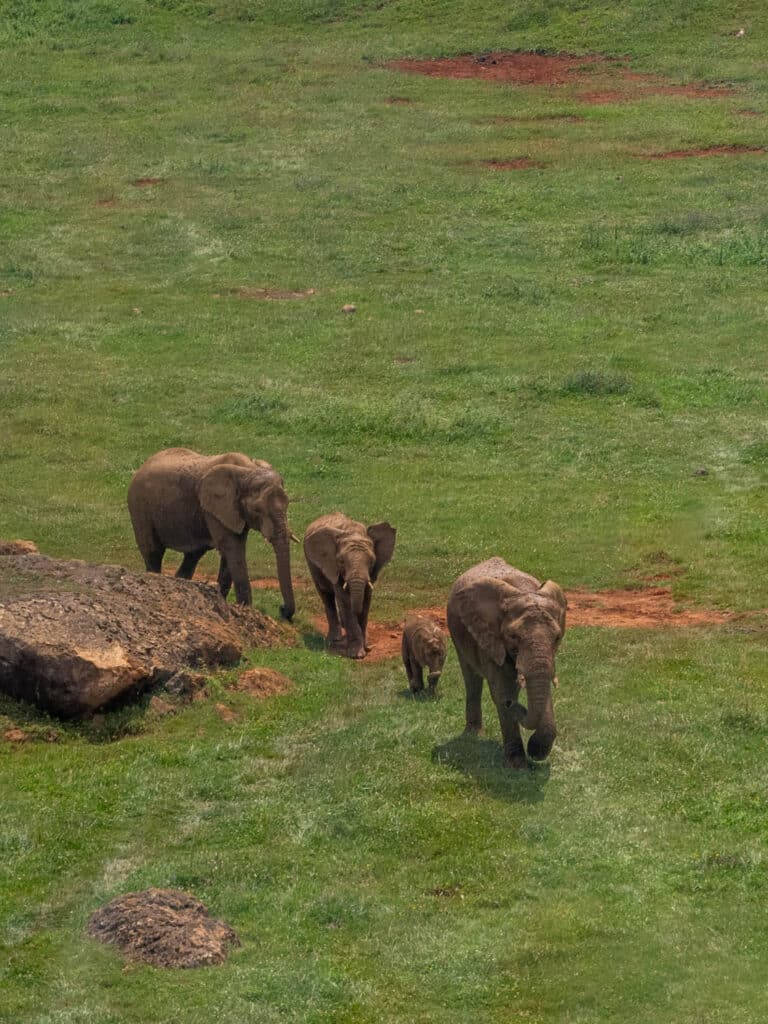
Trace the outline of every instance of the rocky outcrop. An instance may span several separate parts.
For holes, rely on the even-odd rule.
[[[173,678],[189,678],[183,671],[188,666],[236,665],[244,647],[272,646],[283,638],[283,627],[255,610],[227,604],[213,586],[153,574],[135,573],[121,567],[57,560],[35,553],[0,556],[0,691],[66,718],[81,717]]]

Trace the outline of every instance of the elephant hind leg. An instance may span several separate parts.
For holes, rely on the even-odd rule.
[[[151,537],[149,543],[140,545],[141,552],[145,565],[146,571],[154,573],[161,573],[162,563],[166,548],[160,541],[153,532]]]
[[[222,596],[226,599],[232,586],[232,577],[230,572],[224,555],[221,555],[217,579],[219,590]]]
[[[186,553],[176,573],[176,578],[191,579],[200,560],[209,548],[203,548],[195,551]]]
[[[327,643],[329,647],[337,647],[342,645],[343,639],[340,621],[337,611],[334,591],[328,589],[329,585],[323,574],[308,562],[311,576],[323,603],[328,625]]]

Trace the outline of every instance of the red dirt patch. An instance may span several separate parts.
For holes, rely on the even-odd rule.
[[[292,691],[294,684],[289,678],[274,670],[266,668],[255,668],[242,673],[233,688],[238,691],[247,693],[257,698],[263,698]]]
[[[89,918],[87,932],[92,937],[106,943],[114,944],[128,960],[146,962],[158,967],[191,968],[222,963],[228,957],[229,947],[240,944],[235,932],[224,922],[212,919],[205,904],[180,890],[152,888],[143,892],[124,894],[97,910]]]
[[[95,201],[95,205],[98,207],[105,208],[112,208],[118,205],[118,201],[114,199],[103,199]]]
[[[165,179],[157,177],[144,177],[133,180],[132,184],[137,187],[152,187],[164,183]]]
[[[256,590],[266,590],[279,589],[279,579],[272,577],[250,579],[251,587]],[[196,572],[194,578],[198,582],[203,581],[212,584],[217,584],[217,575],[215,574]],[[305,589],[308,585],[308,580],[301,578],[292,578],[293,589]],[[176,569],[170,566],[164,566],[162,572],[164,576],[172,577],[175,576]]]
[[[501,115],[495,116],[489,119],[490,123],[496,124],[519,123],[586,123],[586,118],[581,116],[569,114],[556,114],[542,114],[526,116],[511,116]]]
[[[221,703],[215,703],[214,709],[218,716],[224,721],[228,723],[236,722],[238,717],[234,711],[226,705]]]
[[[664,586],[640,589],[623,589],[592,592],[577,590],[567,591],[568,607],[567,619],[569,626],[580,626],[618,628],[652,628],[689,627],[724,624],[739,617],[736,613],[700,608],[687,609],[676,606],[670,589]],[[377,661],[401,656],[402,623],[383,623],[370,620],[368,627],[368,642],[371,648],[366,661]],[[443,606],[411,610],[411,614],[422,614],[432,618],[447,632],[446,612]],[[312,622],[320,632],[325,634],[326,626],[324,617],[318,616]]]
[[[482,165],[493,170],[518,170],[538,168],[544,167],[545,165],[526,156],[508,160],[490,159],[481,161]]]
[[[587,103],[608,103],[625,102],[651,95],[672,95],[693,98],[717,98],[734,94],[732,89],[701,83],[675,84],[657,76],[632,71],[628,68],[629,58],[618,59],[597,55],[518,53],[493,52],[485,54],[465,54],[450,58],[418,59],[402,59],[389,62],[384,66],[400,71],[435,77],[459,79],[478,78],[502,84],[525,86],[573,86],[579,101]]]
[[[411,104],[414,102],[411,98],[403,96],[390,96],[385,99],[385,103],[388,105],[406,105]]]
[[[639,154],[640,158],[666,160],[731,155],[752,154],[765,154],[766,150],[762,147],[754,147],[743,145],[733,144],[731,145],[721,145],[703,148],[697,148],[649,154]]]
[[[295,300],[309,297],[316,294],[316,290],[312,288],[302,291],[293,291],[274,288],[260,288],[244,286],[234,290],[234,294],[239,298],[252,300],[267,301]]]

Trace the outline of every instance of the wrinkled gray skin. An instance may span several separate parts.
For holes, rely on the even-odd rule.
[[[478,733],[482,727],[481,695],[483,679],[487,679],[501,724],[505,762],[516,770],[527,766],[526,757],[519,725],[534,731],[528,742],[528,756],[542,761],[548,756],[557,733],[552,702],[552,687],[555,680],[555,655],[565,630],[566,599],[560,587],[550,580],[542,584],[534,577],[510,566],[500,558],[493,558],[468,570],[453,584],[448,603],[448,627],[455,645],[466,688],[466,729]],[[517,700],[522,685],[527,689],[528,711]]]
[[[184,553],[184,558],[176,574],[180,578],[191,578],[200,559],[207,551],[215,548],[221,556],[218,577],[219,590],[226,597],[233,582],[238,603],[250,605],[252,600],[246,557],[246,542],[249,529],[258,529],[275,550],[278,576],[282,597],[281,616],[291,620],[295,607],[290,568],[290,540],[295,539],[288,528],[287,512],[288,502],[282,477],[266,462],[235,452],[212,456],[204,456],[186,448],[173,448],[158,452],[145,461],[133,477],[128,492],[128,505],[137,543],[148,571],[160,572],[164,554],[167,548]]]
[[[440,678],[446,656],[446,638],[439,625],[431,618],[419,615],[409,615],[406,619],[402,637],[402,656],[411,692],[416,693],[424,690],[423,669],[428,669],[428,694],[433,695]]]
[[[312,578],[323,602],[328,624],[327,644],[354,659],[364,658],[368,650],[366,635],[373,585],[384,567],[392,559],[397,531],[386,522],[366,526],[339,512],[319,517],[305,529],[304,550]],[[342,633],[342,626],[346,634],[346,640]]]

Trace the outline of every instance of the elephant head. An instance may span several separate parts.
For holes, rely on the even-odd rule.
[[[266,463],[254,462],[253,467],[228,464],[216,465],[204,474],[199,485],[200,504],[206,517],[215,520],[219,527],[236,535],[241,535],[246,527],[260,531],[275,550],[278,576],[283,603],[280,614],[290,620],[296,610],[290,570],[290,540],[298,540],[289,529],[287,516],[288,500],[282,477]]]
[[[522,590],[498,578],[484,578],[463,588],[457,595],[460,617],[483,653],[500,668],[508,664],[514,681],[525,686],[528,698],[528,711],[520,704],[513,705],[515,716],[524,727],[534,731],[528,749],[531,756],[544,757],[548,752],[555,735],[551,688],[555,679],[555,655],[565,629],[566,598],[560,587],[552,581],[547,581],[536,590]]]
[[[364,533],[342,527],[324,526],[305,540],[308,557],[319,567],[326,578],[335,585],[340,583],[349,594],[352,612],[359,616],[362,612],[366,589],[372,588],[380,573],[393,556],[397,530],[385,521],[367,527]]]

